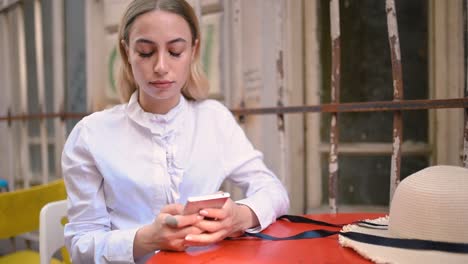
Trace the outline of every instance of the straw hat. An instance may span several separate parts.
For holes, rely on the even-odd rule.
[[[366,258],[378,263],[441,263],[445,264],[452,263],[468,263],[468,213],[468,169],[451,166],[434,166],[422,170],[407,177],[398,185],[391,203],[389,216],[372,220],[365,220],[369,222],[386,225],[382,227],[371,227],[364,224],[353,224],[343,227],[342,231],[345,235],[339,235],[339,243],[345,247],[350,247]],[[457,243],[463,248],[465,253],[456,253],[444,251],[438,243],[433,250],[412,249],[390,246],[386,246],[365,242],[358,242],[357,239],[346,237],[347,233],[352,236],[353,232],[360,234],[367,234],[380,237]]]

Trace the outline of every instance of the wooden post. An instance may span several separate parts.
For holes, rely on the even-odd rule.
[[[38,100],[39,110],[40,113],[44,113],[46,101],[45,100],[45,90],[44,59],[43,52],[44,54],[43,43],[43,32],[42,27],[43,25],[41,8],[41,4],[39,0],[34,0],[34,16],[35,38],[36,71],[37,77]],[[48,152],[48,141],[46,124],[48,120],[42,119],[39,122],[39,133],[41,156],[42,172],[41,179],[42,185],[48,182],[49,171]]]
[[[275,73],[277,88],[277,106],[284,106],[287,101],[287,95],[285,89],[285,62],[284,53],[285,55],[284,46],[284,37],[285,39],[284,26],[286,23],[285,10],[286,6],[285,5],[284,0],[275,0],[275,23],[276,37],[275,42],[276,64],[276,69]],[[279,140],[279,146],[280,150],[279,154],[280,162],[279,177],[288,190],[290,190],[290,183],[287,176],[289,171],[288,167],[288,144],[286,136],[286,127],[284,114],[277,114],[277,125]]]
[[[401,56],[399,38],[397,20],[395,4],[394,0],[386,0],[387,25],[388,29],[388,35],[391,54],[394,97],[394,101],[399,101],[403,99],[403,84],[402,73]],[[402,133],[402,112],[398,110],[394,112],[393,131],[393,151],[391,160],[390,193],[390,202],[394,192],[400,180],[401,160],[401,148],[403,140]]]
[[[53,76],[54,104],[54,108],[56,112],[65,112],[65,82],[64,59],[65,55],[64,42],[64,0],[56,0],[52,2],[53,29],[52,32],[52,42],[54,55],[53,60],[53,67],[54,71]],[[58,118],[54,120],[55,144],[55,170],[57,178],[61,177],[61,156],[64,143],[65,142],[66,128],[64,120],[58,119]]]
[[[27,73],[26,64],[27,66],[26,53],[25,31],[24,22],[24,8],[22,5],[18,5],[15,9],[16,13],[17,25],[18,47],[19,83],[20,111],[23,113],[28,113],[27,96],[27,88],[28,84]],[[30,157],[29,150],[28,130],[27,121],[23,121],[20,125],[20,160],[21,164],[20,168],[21,172],[20,172],[23,179],[23,188],[29,188],[30,186],[31,174],[29,158]]]
[[[3,66],[4,68],[2,76],[3,84],[1,91],[4,100],[1,100],[5,103],[1,110],[4,111],[6,110],[8,115],[11,115],[12,93],[12,64],[13,66],[11,55],[11,40],[9,39],[11,35],[11,25],[9,19],[9,12],[3,10],[0,14],[0,24],[1,28],[0,31],[2,34],[0,39],[1,41],[0,45],[1,49],[0,52],[2,61],[4,61]],[[8,122],[5,127],[6,133],[5,138],[3,142],[7,143],[5,147],[6,153],[2,156],[6,158],[5,163],[8,170],[5,171],[8,181],[9,190],[11,191],[15,189],[14,182],[15,175],[14,168],[15,164],[14,153],[13,127],[12,122]]]
[[[331,37],[332,60],[331,83],[331,103],[334,104],[339,103],[340,99],[340,67],[341,63],[340,48],[340,19],[339,0],[331,0],[330,3]],[[339,168],[338,161],[338,143],[339,139],[338,118],[338,113],[334,112],[331,117],[330,138],[329,174],[329,180],[328,184],[329,196],[329,205],[332,213],[337,213],[338,193],[338,172]]]
[[[320,42],[319,37],[321,29],[319,22],[318,13],[320,2],[319,0],[308,0],[303,2],[304,6],[303,17],[304,15],[304,30],[305,46],[303,50],[305,51],[304,58],[304,69],[305,92],[306,98],[304,102],[307,105],[318,105],[321,103],[320,96],[321,84],[322,80],[321,75],[322,68],[320,60]],[[305,122],[306,160],[305,158],[306,176],[305,183],[306,187],[305,191],[306,201],[306,212],[309,212],[311,208],[316,208],[322,205],[322,187],[321,164],[320,141],[320,114],[311,113],[307,113]]]
[[[463,28],[464,36],[464,72],[465,76],[464,85],[464,92],[465,98],[468,98],[468,0],[463,0],[463,24],[464,30]],[[468,108],[465,108],[465,115],[464,138],[464,142],[463,161],[464,167],[468,168]]]

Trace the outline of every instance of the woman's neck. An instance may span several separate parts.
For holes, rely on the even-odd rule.
[[[163,115],[168,113],[170,110],[174,108],[179,104],[180,100],[180,96],[176,98],[166,99],[160,99],[160,100],[152,98],[148,100],[148,99],[149,98],[145,97],[138,96],[138,101],[142,109],[146,112]]]

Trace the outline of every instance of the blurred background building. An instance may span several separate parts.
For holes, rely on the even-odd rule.
[[[2,0],[0,4],[0,117],[0,177],[7,180],[11,190],[48,182],[61,177],[60,158],[65,139],[82,114],[101,110],[120,102],[115,82],[119,56],[116,51],[118,22],[129,0]],[[202,58],[211,83],[210,97],[219,100],[232,109],[285,106],[317,105],[330,103],[331,50],[329,0],[190,0],[201,20],[203,29]],[[466,87],[466,0],[396,0],[405,100],[463,98]],[[291,213],[317,212],[327,210],[330,139],[330,113],[293,113],[283,115],[245,115],[239,119],[249,138],[265,154],[265,161],[287,187],[291,198]],[[339,113],[339,163],[338,202],[342,210],[380,210],[388,206],[393,132],[393,112],[388,112]],[[341,102],[393,101],[393,84],[385,1],[365,0],[341,0],[340,5],[341,49]],[[462,165],[464,120],[463,109],[407,111],[403,113],[403,133],[401,178],[432,164]],[[28,119],[8,121],[8,116],[28,115]],[[239,197],[240,193],[227,184],[224,188]],[[51,114],[46,118],[34,118],[47,113]]]

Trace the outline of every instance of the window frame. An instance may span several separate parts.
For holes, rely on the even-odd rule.
[[[29,113],[28,106],[28,76],[27,72],[25,26],[24,8],[23,1],[19,0],[13,1],[4,1],[0,8],[0,16],[5,23],[2,23],[5,36],[15,36],[19,48],[17,48],[18,62],[9,54],[14,54],[16,50],[11,46],[11,42],[5,38],[3,51],[6,61],[11,61],[5,67],[3,74],[7,78],[2,93],[7,94],[9,111],[16,107],[26,121],[28,116],[35,116],[34,120],[39,118],[39,136],[31,136],[28,132],[28,122],[21,122],[13,124],[9,121],[6,129],[10,139],[8,148],[8,182],[12,191],[17,187],[28,188],[36,184],[43,184],[61,177],[61,151],[64,143],[65,133],[64,121],[56,118],[53,122],[54,137],[48,135],[46,118],[41,118],[41,115],[45,115],[45,86],[43,38],[42,1],[34,0],[33,5],[35,33],[34,53],[36,57],[36,65],[39,113]],[[59,23],[52,23],[52,27],[53,63],[53,85],[54,100],[53,112],[63,112],[64,80],[64,56],[63,19],[64,8],[63,1],[51,1],[53,15],[52,19]],[[31,164],[30,147],[39,145],[41,156],[40,160],[41,170],[38,174],[32,171]],[[51,175],[51,171],[49,167],[49,146],[53,146],[54,150],[51,154],[54,158],[55,175]],[[18,79],[19,93],[12,93],[15,86],[12,81]],[[9,23],[8,19],[15,20],[15,23]]]

